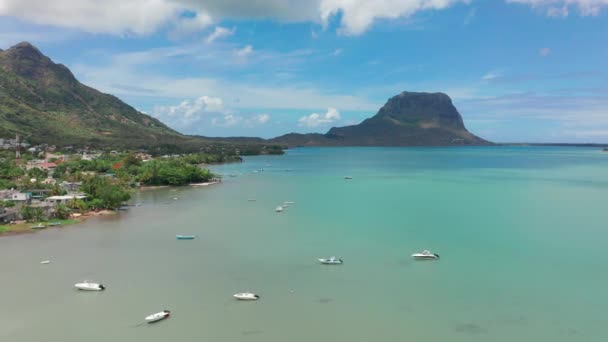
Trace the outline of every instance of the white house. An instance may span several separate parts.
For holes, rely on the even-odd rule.
[[[17,193],[13,193],[10,198],[11,201],[20,202],[26,202],[31,200],[32,196],[32,194],[30,193],[23,193],[19,192]]]
[[[75,195],[71,195],[51,196],[46,198],[45,201],[51,203],[60,203],[64,204],[71,200],[76,199],[84,199],[88,196],[79,194],[73,194]]]

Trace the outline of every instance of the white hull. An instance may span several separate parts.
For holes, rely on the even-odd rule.
[[[257,300],[260,298],[259,295],[258,295],[251,293],[236,293],[238,294],[234,294],[233,297],[239,300],[250,301]]]
[[[105,288],[102,284],[92,283],[78,283],[74,285],[78,290],[89,291],[101,291],[105,290]]]
[[[333,259],[329,258],[331,259],[318,259],[318,260],[321,264],[330,265],[339,265],[343,263],[344,262],[340,259],[336,259],[338,258]]]
[[[416,255],[412,255],[413,258],[419,260],[434,260],[439,258],[436,256],[430,256]]]
[[[420,253],[416,253],[412,254],[412,256],[414,259],[421,260],[432,260],[439,259],[439,255],[431,252],[427,250],[424,251]]]
[[[150,315],[144,318],[147,323],[153,323],[164,319],[169,317],[170,316],[170,312],[166,310],[161,312]]]
[[[274,209],[276,210],[275,211],[277,212],[281,212],[285,209],[281,206],[278,207]]]

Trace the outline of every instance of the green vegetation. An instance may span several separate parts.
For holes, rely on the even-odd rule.
[[[15,203],[13,201],[9,200],[0,200],[0,208],[10,208],[15,206]]]
[[[32,221],[39,222],[44,220],[45,218],[45,214],[42,208],[38,207],[34,207],[27,205],[26,205],[21,208],[21,214],[24,220],[28,221]]]
[[[114,209],[119,208],[122,204],[130,199],[130,194],[128,190],[114,183],[107,177],[94,176],[85,180],[80,189],[87,194],[90,200],[95,200],[97,205],[98,205],[105,209]]]
[[[183,135],[171,129],[158,120],[135,109],[114,96],[102,93],[79,82],[65,66],[54,62],[29,43],[23,42],[4,51],[0,50],[0,137],[6,138],[13,137],[17,133],[31,143],[64,146],[72,145],[121,150],[132,150],[143,149],[154,155],[203,152],[220,157],[216,162],[224,162],[220,156],[234,154],[239,149],[242,155],[267,154],[283,153],[280,146],[264,146],[268,143],[261,139],[219,139]]]

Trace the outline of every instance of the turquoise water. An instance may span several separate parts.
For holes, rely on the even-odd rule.
[[[222,184],[205,188],[164,189],[139,193],[135,200],[144,204],[112,217],[90,220],[84,224],[27,235],[0,238],[0,341],[267,341],[471,341],[607,341],[608,275],[608,211],[605,207],[608,190],[608,154],[584,148],[490,147],[482,148],[310,148],[290,150],[286,156],[250,157],[244,163],[218,166],[215,171],[226,175]],[[71,289],[74,283],[84,279],[99,280],[109,288],[101,293],[82,293]],[[136,326],[147,315],[166,308],[174,311],[172,319],[153,325]],[[409,254],[427,248],[441,255],[440,261],[415,262]],[[261,295],[261,301],[247,303],[232,301],[232,293],[252,290]],[[315,259],[335,255],[346,261],[342,266],[319,266]],[[175,234],[196,234],[195,241],[175,241]],[[274,213],[274,208],[285,201],[296,202],[282,213]],[[47,258],[53,262],[47,266],[38,263]]]

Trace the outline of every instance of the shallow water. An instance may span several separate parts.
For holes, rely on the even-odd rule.
[[[253,157],[240,164],[218,166],[214,170],[225,175],[223,184],[204,188],[161,189],[137,194],[133,200],[144,204],[112,217],[93,219],[76,226],[52,229],[33,234],[0,238],[0,341],[94,342],[99,341],[401,341],[421,339],[428,341],[607,341],[608,255],[604,250],[608,240],[608,154],[585,148],[492,147],[480,148],[311,148],[290,150],[286,156]],[[90,293],[74,291],[73,284],[84,279],[96,280],[108,286],[105,292]],[[139,325],[145,316],[163,309],[173,310],[171,319],[151,325]],[[442,256],[439,261],[414,262],[408,255],[422,249],[430,249]],[[232,293],[251,290],[262,296],[258,302],[235,302]],[[343,266],[321,266],[315,259],[335,255],[345,260]],[[282,213],[274,213],[274,208],[285,201],[295,201]],[[198,235],[193,241],[176,241],[175,234]]]

